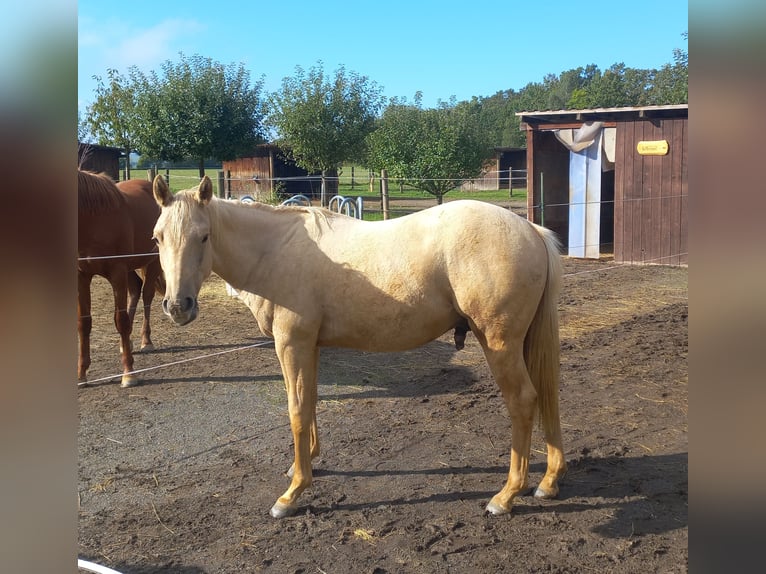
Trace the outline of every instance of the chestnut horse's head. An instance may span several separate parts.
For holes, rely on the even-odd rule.
[[[179,325],[184,325],[194,320],[198,314],[198,306],[197,297],[203,282],[211,274],[213,257],[210,238],[211,226],[208,206],[213,196],[211,180],[205,175],[197,188],[178,192],[175,196],[171,193],[163,176],[159,175],[153,181],[153,194],[161,209],[161,213],[154,228],[153,237],[159,248],[160,263],[165,274],[166,286],[165,296],[162,303],[163,311]]]

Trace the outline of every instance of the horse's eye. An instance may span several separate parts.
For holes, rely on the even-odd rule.
[[[203,237],[202,242],[203,243],[207,242],[208,238],[208,235],[207,234]]]

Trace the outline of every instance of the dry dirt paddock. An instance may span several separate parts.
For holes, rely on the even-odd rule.
[[[564,288],[560,303],[562,351],[561,408],[568,469],[558,500],[541,501],[529,496],[519,497],[510,516],[485,516],[484,505],[503,484],[507,473],[511,431],[507,414],[475,340],[469,332],[465,350],[456,351],[449,334],[417,350],[395,355],[326,349],[321,352],[319,426],[323,452],[315,464],[315,483],[302,497],[299,515],[278,522],[268,515],[269,508],[286,487],[292,449],[283,384],[275,353],[242,303],[226,295],[223,281],[213,276],[202,291],[200,317],[187,327],[177,327],[161,314],[158,297],[153,306],[155,352],[137,354],[135,368],[144,369],[141,387],[120,389],[117,337],[111,322],[111,295],[105,280],[94,280],[93,385],[79,389],[79,557],[127,573],[225,573],[234,572],[327,573],[686,572],[688,559],[687,490],[688,435],[687,424],[687,272],[686,268],[619,266],[609,261],[565,260]],[[544,443],[539,432],[532,439],[531,480],[534,484],[544,473]]]

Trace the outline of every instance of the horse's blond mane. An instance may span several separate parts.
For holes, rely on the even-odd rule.
[[[90,172],[78,169],[78,209],[82,212],[86,212],[92,214],[104,213],[121,207],[125,205],[126,201],[124,196],[109,175],[102,173],[98,173]]]
[[[209,205],[213,208],[210,211],[211,225],[215,227],[215,220],[220,216],[218,207],[227,204],[235,206],[239,209],[243,208],[257,210],[280,217],[288,218],[298,216],[308,223],[307,230],[312,238],[316,240],[322,235],[325,230],[332,227],[332,220],[341,215],[321,207],[290,205],[284,205],[276,206],[259,202],[247,203],[230,202],[217,198],[213,198]]]

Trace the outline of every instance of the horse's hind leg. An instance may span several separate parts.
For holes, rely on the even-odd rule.
[[[543,416],[543,427],[547,450],[547,466],[546,473],[534,493],[534,497],[547,499],[554,498],[558,495],[559,491],[558,481],[566,474],[567,466],[563,451],[563,442],[559,415],[558,394],[556,392],[556,400],[551,402],[550,409],[547,422]]]
[[[532,429],[537,401],[537,394],[532,384],[524,362],[522,343],[521,339],[506,342],[479,335],[489,366],[500,389],[511,419],[512,435],[509,472],[507,482],[501,491],[495,495],[485,509],[492,514],[504,514],[511,511],[513,500],[518,494],[527,488]]]
[[[91,363],[90,352],[90,337],[92,329],[91,304],[91,295],[90,291],[92,276],[87,275],[78,272],[78,323],[79,345],[78,368],[78,379],[81,383],[87,381],[87,371]]]

